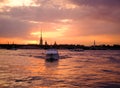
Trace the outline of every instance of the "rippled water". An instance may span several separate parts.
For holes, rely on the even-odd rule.
[[[59,50],[60,56],[60,60],[56,62],[46,62],[44,59],[44,50],[0,50],[0,88],[120,88],[120,51],[102,50],[98,50],[92,51],[92,50],[80,52],[76,52],[65,50]]]

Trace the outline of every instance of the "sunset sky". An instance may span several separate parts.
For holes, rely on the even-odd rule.
[[[92,45],[94,40],[95,40],[97,44],[111,44],[109,45],[116,44],[120,44],[120,0],[0,0],[0,43],[14,43],[12,42],[19,44],[28,44],[32,43],[35,44],[39,44],[40,31],[42,30],[43,32],[43,40],[48,42],[48,44],[52,44],[56,41],[59,44],[77,44]]]

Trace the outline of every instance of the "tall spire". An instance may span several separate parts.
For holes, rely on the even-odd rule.
[[[43,45],[42,33],[42,29],[41,28],[40,39],[40,45]]]
[[[94,48],[96,45],[96,43],[94,39]]]

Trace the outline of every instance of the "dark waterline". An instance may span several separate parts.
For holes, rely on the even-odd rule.
[[[80,52],[76,52],[65,50],[59,50],[60,56],[60,60],[56,62],[47,62],[43,59],[45,58],[44,53],[46,51],[42,50],[0,50],[0,88],[120,88],[120,55],[119,50],[97,50],[93,51],[91,50]]]

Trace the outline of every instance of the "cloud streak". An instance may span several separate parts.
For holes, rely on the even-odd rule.
[[[93,7],[97,7],[101,6],[106,7],[120,7],[120,0],[70,0],[71,2],[75,4],[80,6],[81,5],[89,6]]]

